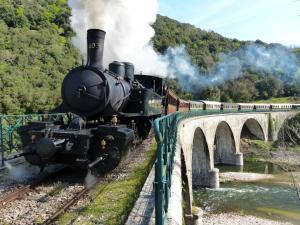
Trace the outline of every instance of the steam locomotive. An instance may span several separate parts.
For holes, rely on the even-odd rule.
[[[49,122],[45,121],[31,122],[19,129],[22,143],[24,156],[27,161],[42,168],[50,164],[62,164],[71,166],[88,168],[97,173],[103,173],[113,169],[117,166],[135,138],[146,139],[151,128],[151,121],[164,113],[162,101],[165,94],[165,87],[164,80],[160,77],[148,75],[134,75],[134,64],[127,62],[119,62],[115,61],[109,64],[109,70],[103,68],[103,58],[105,31],[91,28],[87,33],[87,64],[71,70],[63,80],[61,91],[62,103],[54,112],[69,112],[78,115],[66,124],[62,121]]]
[[[113,169],[118,165],[132,144],[135,139],[146,139],[152,126],[152,121],[156,118],[176,111],[207,110],[262,110],[283,109],[287,110],[300,108],[300,104],[262,104],[226,103],[203,101],[188,101],[178,98],[166,85],[164,79],[158,76],[148,75],[134,75],[134,64],[127,62],[119,62],[115,61],[109,64],[109,69],[103,69],[103,58],[105,31],[91,28],[87,33],[87,63],[71,70],[63,80],[61,91],[62,103],[54,112],[72,113],[78,115],[67,123],[61,120],[52,122],[46,121],[31,122],[20,128],[19,132],[23,146],[23,155],[28,162],[42,168],[50,164],[61,164],[73,167],[89,168],[95,174],[104,173]]]

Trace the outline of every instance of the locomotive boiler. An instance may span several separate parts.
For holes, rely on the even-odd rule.
[[[87,63],[71,70],[66,76],[63,81],[61,90],[62,104],[53,111],[57,112],[72,113],[76,115],[72,120],[67,123],[60,121],[51,122],[45,121],[31,122],[19,129],[25,158],[31,164],[40,166],[42,168],[50,164],[61,164],[76,167],[88,168],[97,173],[102,173],[111,170],[117,166],[135,138],[146,139],[151,128],[151,121],[162,114],[163,110],[162,101],[164,93],[164,80],[156,76],[134,75],[134,64],[127,62],[119,62],[115,61],[109,64],[109,69],[103,69],[103,59],[105,32],[97,29],[90,29],[87,33]]]

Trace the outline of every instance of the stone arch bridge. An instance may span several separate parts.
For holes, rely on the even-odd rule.
[[[241,166],[243,165],[243,155],[240,150],[240,141],[243,136],[245,129],[251,138],[274,141],[277,140],[279,132],[286,119],[293,117],[300,112],[292,111],[286,111],[284,112],[258,112],[244,113],[224,114],[208,115],[190,118],[182,121],[178,127],[178,132],[172,179],[170,203],[168,212],[169,224],[181,224],[182,218],[182,214],[177,207],[184,201],[188,212],[192,212],[192,186],[202,186],[215,188],[219,186],[219,170],[213,166],[218,163]]]

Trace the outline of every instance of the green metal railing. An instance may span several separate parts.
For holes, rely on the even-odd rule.
[[[163,117],[158,118],[154,122],[154,129],[155,137],[157,144],[157,158],[155,164],[155,179],[154,183],[155,189],[155,217],[156,225],[163,225],[167,224],[167,216],[170,193],[171,185],[171,178],[172,174],[175,151],[177,139],[177,129],[178,125],[182,120],[190,118],[199,116],[219,114],[240,113],[274,112],[283,111],[288,111],[286,110],[255,110],[257,111],[249,110],[238,111],[234,110],[226,110],[222,111],[218,110],[198,110],[200,111],[180,112],[176,112]]]
[[[154,181],[155,189],[155,212],[156,224],[159,225],[167,224],[167,215],[171,184],[171,178],[173,167],[173,162],[175,153],[175,149],[177,140],[177,127],[180,122],[184,119],[199,116],[213,114],[219,114],[224,112],[210,110],[202,111],[204,110],[199,111],[181,112],[176,112],[163,117],[159,118],[154,121],[154,129],[155,137],[157,144],[157,157],[155,165],[155,183]]]
[[[18,152],[21,146],[20,138],[17,132],[17,129],[22,126],[27,124],[28,122],[37,121],[53,121],[62,120],[66,122],[72,118],[72,114],[59,113],[55,114],[40,114],[18,115],[0,115],[0,147],[1,163],[3,167],[5,159],[10,154]]]

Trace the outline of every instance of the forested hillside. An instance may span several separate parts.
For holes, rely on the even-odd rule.
[[[153,40],[154,47],[162,54],[169,46],[174,46],[184,44],[188,53],[191,57],[192,61],[204,74],[209,72],[215,63],[217,63],[221,52],[225,53],[234,51],[250,43],[248,42],[225,38],[214,32],[208,32],[195,27],[189,24],[181,23],[164,16],[158,16],[156,23],[153,25],[156,31],[156,35]],[[263,99],[268,99],[272,97],[291,96],[300,96],[300,79],[298,76],[298,82],[294,80],[284,84],[281,80],[277,78],[281,74],[259,73],[255,72],[248,68],[244,68],[242,76],[235,80],[228,81],[216,87],[209,87],[199,90],[195,93],[193,93],[195,99],[206,99],[222,101],[248,102]],[[173,80],[169,82],[173,88],[182,96],[188,96],[182,92],[176,80]],[[256,44],[268,47],[273,45],[269,45],[257,39]],[[299,61],[300,63],[300,52],[298,48],[294,51],[298,53]]]
[[[39,110],[46,111],[58,105],[60,101],[60,88],[62,80],[69,69],[80,62],[78,51],[71,44],[70,39],[72,35],[69,18],[70,14],[70,10],[67,6],[67,0],[16,0],[12,1],[0,0],[0,113],[25,113],[36,112]]]
[[[79,53],[71,43],[72,32],[69,19],[71,12],[67,4],[67,0],[0,0],[0,113],[6,114],[11,113],[28,113],[53,109],[60,103],[60,88],[63,78],[70,68],[80,63]],[[219,59],[219,53],[235,51],[248,43],[248,42],[225,38],[214,32],[207,32],[188,24],[184,24],[162,16],[158,16],[157,21],[153,26],[157,34],[152,41],[156,50],[163,54],[169,46],[185,45],[188,53],[191,57],[192,61],[203,73],[208,73]],[[192,95],[196,99],[202,98],[211,100],[234,101],[251,101],[281,96],[290,96],[299,95],[300,87],[295,83],[285,85],[271,74],[256,74],[249,70],[245,70],[243,76],[236,80],[227,82],[217,87],[212,87],[200,90]],[[177,81],[170,79],[170,86],[182,96],[193,97],[188,93],[183,93]],[[256,42],[265,46],[260,40]],[[299,48],[296,52],[300,55]]]

